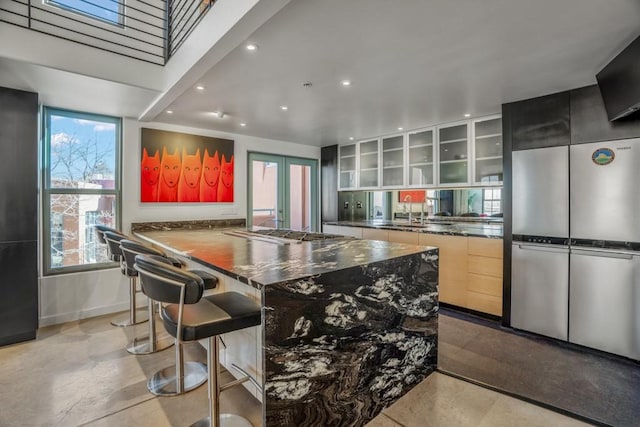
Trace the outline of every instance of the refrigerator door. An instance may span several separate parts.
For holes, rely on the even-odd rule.
[[[640,253],[623,253],[611,251],[578,249],[572,248],[570,266],[570,300],[569,341],[578,344],[635,359],[640,361]]]
[[[563,340],[567,340],[568,319],[569,279],[569,249],[563,246],[541,245],[532,245],[521,243],[513,243],[512,249],[511,327],[520,329]]]
[[[570,203],[571,209],[571,238],[633,242],[640,242],[640,222],[638,218],[640,210],[640,138],[585,144],[571,146],[570,151],[571,171],[570,175],[571,181]]]
[[[562,146],[513,152],[513,234],[556,237],[565,238],[569,236],[569,155],[567,146]]]

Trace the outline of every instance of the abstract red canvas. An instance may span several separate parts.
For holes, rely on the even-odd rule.
[[[143,128],[141,135],[141,199],[143,203],[155,203],[234,202],[234,144],[232,140]]]

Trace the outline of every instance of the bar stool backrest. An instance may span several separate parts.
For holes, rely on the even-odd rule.
[[[201,298],[204,291],[204,284],[202,279],[197,275],[173,266],[148,255],[136,255],[135,260],[134,267],[138,272],[143,293],[153,300],[173,304],[196,304]]]
[[[120,247],[120,241],[127,238],[127,236],[119,232],[105,231],[103,234],[105,240],[107,244],[108,252],[111,259],[115,261],[119,261],[123,256],[122,251]]]
[[[133,240],[125,239],[120,241],[120,247],[123,254],[126,267],[126,274],[129,276],[137,276],[137,272],[134,267],[135,261],[135,256],[140,254],[155,255],[161,257],[166,257],[166,254],[160,250]]]
[[[104,225],[98,224],[97,224],[93,226],[95,231],[96,236],[98,240],[101,244],[106,244],[106,241],[104,237],[104,232],[108,231],[121,234],[119,231],[113,228]]]

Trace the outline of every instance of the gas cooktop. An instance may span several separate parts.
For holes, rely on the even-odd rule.
[[[281,229],[263,229],[259,230],[251,230],[250,233],[255,234],[293,240],[302,241],[331,240],[332,239],[344,239],[346,236],[310,232]]]

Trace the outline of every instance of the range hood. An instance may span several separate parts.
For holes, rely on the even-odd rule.
[[[609,120],[613,121],[629,115],[640,110],[640,35],[596,75],[601,94],[604,101]]]

